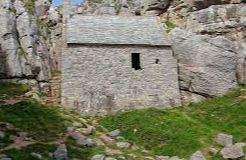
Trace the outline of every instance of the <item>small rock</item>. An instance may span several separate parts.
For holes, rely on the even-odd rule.
[[[89,126],[86,128],[81,128],[80,131],[85,135],[91,135],[93,133],[94,127],[93,126]]]
[[[13,160],[7,156],[9,155],[4,154],[0,154],[0,160]]]
[[[242,148],[246,147],[246,143],[240,142],[238,143],[237,143],[234,145],[241,147]]]
[[[39,95],[37,95],[39,94],[33,91],[28,91],[30,92],[25,93],[25,97],[29,97],[34,99],[35,100],[39,102],[41,102],[41,99]]]
[[[132,145],[130,143],[126,142],[118,142],[116,143],[117,147],[122,149],[123,148],[128,148]]]
[[[156,160],[169,160],[171,158],[168,156],[158,156],[157,155]]]
[[[143,153],[148,154],[149,154],[149,151],[144,149],[140,151]]]
[[[83,127],[83,124],[81,123],[75,122],[71,125],[76,128]]]
[[[75,128],[73,127],[68,127],[67,130],[68,133],[74,132],[75,130]]]
[[[127,160],[127,158],[126,157],[121,155],[121,156],[118,157],[118,160]]]
[[[91,158],[91,160],[105,160],[103,159],[107,156],[100,154],[102,155],[96,155]]]
[[[12,160],[12,159],[7,157],[5,158],[1,158],[0,160]]]
[[[111,156],[123,154],[120,150],[113,149],[107,148],[106,148],[105,153],[107,156]]]
[[[202,153],[203,152],[198,151],[193,154],[192,155],[190,158],[190,160],[206,160],[206,159]]]
[[[234,159],[239,158],[244,156],[244,154],[243,147],[241,145],[235,144],[235,145],[228,147],[223,148],[220,153],[223,157],[223,158],[228,159]]]
[[[1,131],[0,132],[0,139],[4,139],[5,137],[5,133]]]
[[[80,133],[81,132],[75,131],[73,131],[69,133],[70,136],[74,139],[75,139],[78,145],[89,147],[95,146],[95,142],[91,139],[88,138]]]
[[[133,153],[129,153],[128,155],[127,153],[127,157],[131,157],[128,159],[132,159],[130,158],[135,159],[137,158],[137,155]]]
[[[105,135],[101,135],[103,136],[100,136],[100,138],[105,144],[109,145],[113,145],[115,142],[115,140]]]
[[[215,148],[210,148],[209,151],[211,153],[214,155],[216,155],[219,151]]]
[[[76,140],[80,140],[88,138],[80,133],[81,132],[75,131],[71,131],[73,132],[69,132],[69,136]]]
[[[145,155],[145,160],[156,160],[154,158],[149,156],[147,158]]]
[[[87,139],[83,139],[77,140],[77,144],[83,146],[87,147],[91,147],[95,146],[95,142],[91,139],[89,138],[85,138]]]
[[[178,157],[178,156],[174,156],[169,159],[170,160],[185,160],[183,159]]]
[[[112,131],[109,133],[108,134],[109,136],[114,138],[120,135],[120,131],[121,130],[117,129],[113,131]]]
[[[87,121],[83,118],[79,118],[79,121],[84,124],[87,124]]]
[[[108,157],[104,159],[107,160],[118,160],[112,157]]]
[[[0,154],[0,158],[7,158],[9,156],[5,154]]]
[[[61,146],[60,144],[54,153],[54,156],[56,160],[68,160],[68,152],[65,144],[61,144]]]
[[[233,136],[231,135],[229,135],[221,133],[222,134],[218,134],[215,140],[219,145],[225,146],[229,147],[227,146],[232,146],[233,144]]]
[[[41,159],[42,159],[42,155],[34,152],[31,153],[31,154],[34,158]]]

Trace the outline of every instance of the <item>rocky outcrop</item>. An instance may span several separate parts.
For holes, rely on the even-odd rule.
[[[186,92],[190,92],[202,96],[207,97],[212,96],[221,95],[225,94],[229,90],[237,86],[236,71],[236,53],[234,52],[234,48],[233,43],[227,39],[223,37],[216,37],[214,38],[207,35],[198,35],[191,33],[179,29],[175,29],[170,33],[173,41],[173,49],[174,53],[178,60],[179,69],[179,73],[180,89]],[[183,97],[187,97],[185,94]]]
[[[50,41],[51,37],[51,33],[50,26],[55,26],[61,18],[59,14],[58,15],[54,14],[57,12],[48,12],[51,2],[48,0],[40,0],[36,1],[24,0],[4,0],[0,2],[0,44],[1,48],[0,53],[1,60],[0,61],[0,78],[3,80],[8,80],[10,81],[28,83],[33,85],[34,80],[36,85],[45,83],[50,81],[51,77],[51,70],[55,68],[55,61],[53,45]],[[35,86],[38,88],[41,86]]]
[[[176,51],[178,55],[182,54],[185,56],[179,56],[180,63],[185,65],[207,63],[211,67],[216,65],[219,61],[218,67],[222,69],[222,72],[212,73],[215,75],[211,79],[209,75],[201,74],[203,75],[198,77],[207,79],[208,83],[205,84],[197,82],[204,87],[210,84],[214,83],[214,78],[218,80],[216,86],[210,86],[217,92],[211,91],[206,91],[198,92],[192,89],[187,89],[187,83],[185,89],[183,83],[183,78],[180,82],[182,91],[181,92],[184,97],[185,101],[198,101],[204,98],[201,96],[206,96],[206,92],[209,94],[207,96],[222,94],[233,86],[246,83],[246,54],[246,35],[245,37],[246,29],[245,19],[246,17],[246,6],[245,1],[235,0],[212,1],[208,0],[190,0],[184,1],[174,0],[166,12],[162,16],[162,18],[165,23],[167,28],[171,30],[176,27],[182,28],[184,30],[178,33],[172,32],[174,34],[182,41],[183,46],[182,50],[177,51],[177,47],[181,47],[181,46],[174,46],[174,52]],[[234,54],[235,63],[236,67],[233,68],[235,76],[228,78],[229,74],[225,72],[228,69],[222,68],[229,65],[220,63],[222,62],[227,62],[228,58],[227,52]],[[196,73],[192,70],[191,72],[185,72],[186,77],[184,77],[182,72],[180,76],[186,79]],[[220,55],[214,54],[218,49],[223,50]],[[216,57],[210,59],[209,53],[213,53]],[[209,57],[199,55],[201,48],[203,54]],[[227,78],[226,82],[222,79],[223,74]],[[183,65],[180,66],[180,71],[184,69]],[[204,45],[204,37],[205,39],[206,43]],[[208,46],[208,43],[214,47]],[[185,58],[191,56],[191,59]],[[222,83],[225,88],[221,87]],[[210,61],[214,58],[214,62]],[[210,37],[209,40],[205,37]],[[221,74],[221,79],[218,77]],[[177,40],[173,42],[176,44]],[[198,52],[194,53],[196,49]],[[232,74],[232,67],[231,69],[231,76]],[[196,41],[197,37],[199,41]],[[227,90],[225,86],[228,86]],[[191,33],[184,33],[189,32]],[[196,34],[189,34],[194,33]]]
[[[4,52],[6,59],[6,71],[2,77],[3,78],[9,78],[13,77],[18,78],[35,78],[40,81],[48,81],[50,77],[48,65],[47,60],[45,53],[37,53],[38,48],[45,44],[42,42],[42,38],[38,37],[38,33],[37,18],[33,15],[24,7],[26,5],[21,1],[17,0],[13,3],[11,0],[0,1],[0,16],[1,20],[0,37],[0,41],[2,48],[2,52]]]
[[[171,4],[171,0],[102,0],[104,1],[98,3],[98,1],[87,1],[79,7],[78,8],[75,12],[88,15],[121,15],[125,16],[134,15],[140,16],[138,15],[159,15],[163,13],[169,6]]]

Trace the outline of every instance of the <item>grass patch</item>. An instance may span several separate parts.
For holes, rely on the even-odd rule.
[[[3,152],[3,154],[7,154],[8,156],[14,160],[39,160],[39,159],[35,157],[30,153],[34,153],[41,154],[43,158],[41,159],[46,160],[53,160],[52,156],[49,156],[56,150],[56,146],[52,145],[45,145],[35,144],[37,145],[33,145],[20,149],[21,150],[14,149]]]
[[[85,160],[90,158],[91,157],[96,154],[103,154],[105,149],[104,148],[103,146],[89,147],[83,147],[77,144],[76,140],[75,140],[70,137],[67,140],[66,144],[67,144],[68,153],[69,157],[80,159],[81,159]]]
[[[142,146],[158,155],[166,155],[173,156],[177,155],[181,157],[188,157],[196,151],[205,149],[213,144],[213,139],[217,134],[222,132],[234,135],[236,141],[246,141],[246,101],[237,98],[244,93],[237,91],[226,96],[213,99],[181,108],[168,110],[156,109],[150,109],[138,110],[122,113],[120,113],[102,118],[102,119],[98,122],[109,130],[120,129],[124,137],[134,143]]]
[[[97,154],[101,154],[104,153],[104,148],[102,147],[90,147],[88,148],[84,147],[80,147],[68,146],[68,153],[69,157],[85,160],[88,159],[93,156]]]
[[[51,73],[52,77],[56,77],[61,75],[63,73],[59,70],[52,70]]]
[[[0,98],[7,98],[13,96],[19,96],[29,91],[30,89],[30,87],[29,86],[25,84],[21,84],[6,82],[0,82]]]
[[[60,134],[65,132],[67,120],[61,116],[60,111],[57,107],[48,106],[42,105],[36,102],[26,101],[11,105],[6,105],[0,106],[0,121],[7,122],[11,123],[12,124],[16,127],[25,132],[28,132],[29,136],[30,136],[35,139],[41,141],[54,140],[60,136]]]
[[[3,132],[5,133],[5,137],[2,139],[0,139],[0,149],[6,147],[12,143],[14,142],[11,140],[10,139],[10,133],[8,132]]]

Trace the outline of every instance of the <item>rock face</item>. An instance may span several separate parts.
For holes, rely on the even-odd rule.
[[[219,145],[226,146],[228,147],[233,145],[233,136],[231,135],[229,135],[221,133],[222,134],[218,134],[215,140]]]
[[[243,147],[239,145],[235,144],[235,145],[228,147],[223,148],[220,153],[223,157],[225,159],[236,159],[244,156],[244,154]]]
[[[237,86],[236,71],[236,55],[233,51],[233,46],[229,40],[225,38],[221,37],[213,37],[202,35],[198,35],[191,33],[179,29],[175,29],[169,34],[172,36],[174,53],[177,58],[179,62],[179,72],[180,88],[185,91],[193,93],[207,97],[208,96],[222,95],[232,88],[234,88]]]
[[[159,15],[165,11],[171,3],[171,0],[103,0],[103,1],[99,3],[96,1],[87,1],[77,10],[75,12],[84,14],[89,15],[121,15],[125,16],[134,15]]]
[[[47,43],[45,39],[47,36],[43,30],[40,30],[43,28],[41,20],[34,13],[35,8],[26,8],[26,3],[30,3],[26,1],[17,0],[13,1],[9,0],[0,1],[0,39],[1,51],[0,55],[2,59],[1,58],[1,63],[0,76],[1,79],[10,79],[15,78],[20,80],[27,79],[33,79],[39,82],[47,82],[51,78],[51,74],[49,64],[50,60]],[[48,3],[46,7],[48,7]]]

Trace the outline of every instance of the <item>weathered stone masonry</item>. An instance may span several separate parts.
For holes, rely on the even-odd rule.
[[[62,62],[62,104],[65,106],[75,107],[85,114],[92,114],[112,112],[121,110],[125,110],[133,108],[154,107],[167,107],[180,104],[180,96],[178,83],[177,66],[177,62],[173,55],[171,48],[167,41],[163,45],[159,45],[121,44],[81,44],[81,42],[77,43],[68,43],[72,39],[67,39],[68,47],[63,51]],[[141,69],[134,69],[131,63],[137,63],[131,55],[135,53],[139,53],[140,63]],[[68,30],[68,35],[71,34]]]

